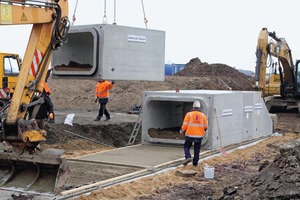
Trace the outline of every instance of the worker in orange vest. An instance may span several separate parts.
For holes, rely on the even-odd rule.
[[[110,115],[106,107],[107,104],[109,100],[109,93],[110,89],[114,86],[114,81],[110,81],[112,82],[102,79],[98,79],[98,83],[96,86],[96,91],[95,93],[96,97],[95,102],[97,102],[98,100],[99,106],[99,111],[97,116],[95,120],[93,121],[100,121],[100,120],[102,117],[104,113],[106,117],[106,121],[109,120],[110,120]]]
[[[29,108],[28,111],[30,118],[35,118],[38,125],[40,129],[45,129],[45,122],[46,120],[50,122],[50,123],[54,123],[54,107],[50,97],[51,92],[50,88],[46,82],[44,84],[43,92],[38,95],[33,97],[33,101],[35,101],[40,98],[44,98],[44,102],[40,105],[39,109],[35,115],[36,116],[31,116],[34,114],[33,111],[34,108],[32,107]]]
[[[183,123],[181,127],[180,134],[185,134],[184,152],[185,156],[185,160],[183,163],[184,166],[193,161],[193,166],[197,166],[198,164],[200,152],[201,144],[203,138],[208,127],[208,123],[207,116],[200,111],[200,109],[201,105],[199,101],[194,101],[192,111],[187,113],[184,118],[184,119]],[[190,153],[190,151],[191,147],[194,142],[194,155],[193,160]]]

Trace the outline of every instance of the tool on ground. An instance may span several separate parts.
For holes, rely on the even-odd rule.
[[[220,141],[220,145],[221,153],[224,157],[225,156],[227,155],[227,152],[224,150],[222,142],[222,138],[219,124],[217,112],[215,107],[214,110],[216,116],[216,120],[218,128],[219,137]]]

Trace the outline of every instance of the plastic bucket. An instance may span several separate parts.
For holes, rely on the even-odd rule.
[[[210,166],[207,164],[205,164],[204,171],[204,175],[205,179],[213,179],[214,177],[214,172],[215,168]]]

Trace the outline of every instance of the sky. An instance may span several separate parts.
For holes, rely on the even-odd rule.
[[[192,59],[198,57],[202,62],[213,63],[221,63],[235,68],[254,71],[255,67],[256,58],[255,54],[258,36],[261,29],[265,27],[270,31],[275,31],[278,37],[285,38],[292,51],[293,61],[300,57],[300,46],[299,27],[296,20],[299,19],[299,14],[300,1],[292,0],[206,0],[91,0],[69,0],[69,16],[71,23],[74,12],[76,19],[73,25],[94,24],[102,24],[105,10],[108,25],[116,22],[117,25],[142,28],[146,28],[144,21],[144,13],[148,21],[147,26],[148,29],[160,30],[165,31],[166,36],[165,47],[165,64],[186,64]],[[18,53],[23,57],[30,32],[31,26],[0,26],[0,52],[11,52]]]

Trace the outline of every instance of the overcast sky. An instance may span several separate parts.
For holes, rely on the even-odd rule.
[[[193,58],[198,57],[202,62],[213,63],[222,63],[238,69],[245,69],[254,71],[256,58],[255,53],[259,32],[263,27],[267,27],[269,31],[275,31],[279,37],[284,37],[287,41],[292,51],[293,60],[300,59],[300,42],[298,22],[299,16],[300,1],[294,0],[208,0],[143,0],[145,14],[148,21],[147,25],[149,29],[161,30],[166,32],[165,55],[165,62],[170,64],[175,63],[184,64],[189,62]],[[107,23],[111,24],[115,21],[118,25],[145,28],[142,1],[140,0],[106,0],[106,9]],[[0,29],[0,52],[16,52],[23,56],[28,38],[30,27],[23,27],[18,26],[10,27],[5,26]],[[104,8],[105,0],[79,0],[75,14],[76,18],[74,25],[91,24],[103,24]],[[75,8],[76,0],[69,0],[69,15],[71,22]],[[116,1],[116,7],[113,5]]]

